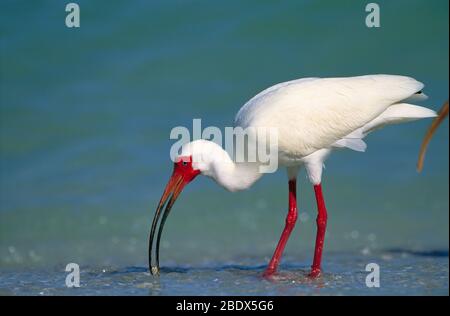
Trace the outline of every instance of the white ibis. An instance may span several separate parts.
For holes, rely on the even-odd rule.
[[[385,125],[436,116],[435,112],[429,109],[407,103],[427,98],[422,92],[423,84],[410,77],[393,75],[367,75],[363,76],[342,78],[305,78],[277,84],[259,93],[245,104],[236,115],[235,125],[243,128],[254,127],[269,127],[278,129],[278,166],[283,166],[287,168],[289,194],[288,204],[289,206],[284,230],[264,275],[269,276],[275,273],[286,244],[297,220],[296,181],[298,172],[303,166],[314,188],[318,211],[315,251],[310,276],[315,278],[321,274],[321,263],[327,220],[327,214],[321,184],[322,170],[324,161],[332,151],[338,148],[347,148],[357,151],[365,151],[366,145],[363,139],[368,133]],[[222,147],[211,141],[205,140],[196,140],[184,145],[180,153],[175,160],[173,172],[156,210],[152,224],[149,241],[149,262],[150,270],[153,275],[159,274],[159,246],[162,231],[169,212],[184,187],[197,176],[201,174],[211,178],[220,185],[230,191],[247,189],[263,175],[253,163],[235,162]],[[152,261],[154,237],[158,229],[158,235],[156,241],[156,262]],[[198,162],[193,156],[194,152],[203,158]],[[161,218],[161,210],[166,203],[166,207]]]

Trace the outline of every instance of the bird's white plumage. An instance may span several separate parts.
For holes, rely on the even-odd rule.
[[[274,127],[278,129],[279,141],[279,150],[284,156],[296,159],[306,156],[320,149],[329,147],[335,142],[363,126],[384,112],[388,107],[409,97],[422,89],[423,84],[410,77],[386,75],[370,75],[357,77],[341,78],[311,78],[292,81],[269,88],[247,102],[238,113],[235,120],[235,124],[244,128],[249,127]]]
[[[358,77],[338,78],[307,78],[289,81],[275,85],[261,92],[247,102],[238,112],[235,119],[235,125],[243,128],[254,127],[276,128],[278,132],[278,148],[279,164],[288,167],[289,178],[295,176],[299,166],[304,165],[312,183],[320,184],[323,162],[333,149],[346,147],[357,151],[365,151],[366,145],[362,139],[370,132],[385,125],[435,116],[435,112],[425,108],[405,103],[425,98],[421,91],[424,85],[411,77],[392,75],[367,75]],[[249,175],[257,171],[253,166],[245,168],[232,163],[231,159],[226,163],[215,163],[212,157],[207,165],[199,165],[200,170],[230,190],[239,190],[249,186],[261,176]],[[183,155],[189,155],[196,146],[198,151],[212,151],[217,156],[224,157],[221,147],[203,142],[192,142],[183,151]]]
[[[387,108],[384,112],[368,123],[362,127],[362,132],[364,136],[371,132],[375,130],[383,127],[387,125],[411,121],[417,120],[417,119],[434,117],[436,116],[436,112],[427,108],[419,106],[409,104],[405,103],[399,103],[391,106]]]

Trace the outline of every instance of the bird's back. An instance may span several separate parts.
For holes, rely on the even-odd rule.
[[[235,119],[235,125],[245,128],[250,127],[274,127],[278,129],[278,148],[284,155],[298,158],[306,156],[320,149],[327,148],[335,142],[363,126],[378,116],[390,106],[410,97],[422,89],[423,84],[410,77],[391,75],[369,75],[365,76],[340,78],[305,78],[278,84],[263,91],[247,102],[239,111]]]

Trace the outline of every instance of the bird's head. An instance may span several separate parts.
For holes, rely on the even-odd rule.
[[[197,140],[184,145],[180,154],[175,157],[174,162],[173,171],[157,207],[152,223],[149,240],[149,262],[151,274],[159,274],[159,250],[160,240],[164,225],[168,215],[176,200],[186,185],[196,178],[199,174],[210,175],[212,157],[216,157],[215,152],[220,156],[220,151],[216,148],[221,147],[212,142],[203,140]],[[156,231],[158,231],[156,242],[156,265],[153,265],[152,256],[154,239]],[[164,206],[166,208],[161,212]],[[157,227],[159,222],[159,229]]]

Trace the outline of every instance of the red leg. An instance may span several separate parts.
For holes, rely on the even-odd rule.
[[[272,258],[265,272],[264,271],[264,276],[269,276],[276,272],[279,262],[280,262],[283,251],[291,233],[295,225],[297,218],[297,213],[296,190],[296,179],[292,180],[289,180],[289,208],[284,229]]]
[[[314,258],[312,267],[310,275],[312,277],[318,277],[321,273],[321,266],[322,250],[323,252],[325,234],[327,221],[327,212],[323,196],[321,184],[319,184],[314,186],[314,188],[317,204],[318,211],[318,215],[316,220],[317,224],[317,231],[315,249]]]

